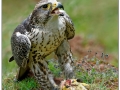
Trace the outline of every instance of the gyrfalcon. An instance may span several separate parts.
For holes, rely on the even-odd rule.
[[[61,68],[62,71],[64,72],[66,79],[72,78],[73,76],[73,65],[72,67],[73,60],[70,46],[68,42],[68,40],[73,38],[75,34],[75,30],[72,22],[69,16],[65,11],[63,5],[59,2],[55,0],[40,0],[36,5],[33,11],[21,24],[17,26],[12,35],[11,40],[11,44],[12,52],[13,56],[11,57],[9,61],[15,60],[18,66],[19,66],[19,70],[17,75],[16,78],[17,80],[21,80],[21,79],[27,71],[29,69],[32,71],[35,77],[38,81],[39,84],[40,82],[41,90],[58,90],[58,86],[56,84],[53,79],[53,75],[52,74],[48,68],[48,63],[46,59],[44,58],[53,52],[57,55],[59,64]]]

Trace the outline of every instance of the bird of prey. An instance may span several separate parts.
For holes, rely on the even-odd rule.
[[[15,60],[19,68],[18,74],[16,75],[16,79],[19,80],[21,80],[24,75],[27,71],[29,69],[32,71],[35,77],[40,85],[42,90],[59,90],[59,88],[56,84],[53,79],[53,76],[48,67],[48,63],[46,59],[45,61],[45,57],[54,52],[58,58],[58,61],[62,71],[63,71],[66,78],[67,79],[69,79],[73,77],[73,60],[70,46],[68,42],[68,40],[73,38],[75,33],[75,30],[72,22],[69,16],[65,11],[63,5],[59,2],[55,0],[40,0],[36,5],[33,11],[21,24],[17,26],[12,35],[11,40],[11,44],[12,52],[13,56],[11,57],[9,61]]]

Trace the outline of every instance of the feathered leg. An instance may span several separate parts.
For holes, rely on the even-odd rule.
[[[66,79],[74,78],[73,77],[73,73],[74,75],[73,69],[73,65],[72,67],[73,62],[72,55],[69,44],[67,40],[64,40],[61,45],[60,45],[56,51],[56,55],[58,56],[59,63],[61,68],[65,75]]]
[[[31,67],[32,72],[33,72],[35,77],[40,85],[41,89],[42,90],[58,90],[57,87],[57,86],[54,81],[53,78],[53,77],[50,71],[49,71],[47,62],[44,60],[42,59],[40,60],[35,63],[31,63],[30,67]]]

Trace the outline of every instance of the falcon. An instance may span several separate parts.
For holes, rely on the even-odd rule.
[[[13,33],[11,37],[11,43],[12,55],[14,55],[10,58],[9,62],[15,60],[19,68],[18,72],[16,76],[16,80],[21,80],[25,74],[29,69],[33,72],[34,76],[37,80],[41,87],[41,90],[59,90],[59,88],[55,82],[53,78],[54,78],[48,67],[48,62],[49,61],[45,60],[46,56],[47,56],[53,52],[55,53],[58,58],[58,61],[62,71],[63,71],[66,78],[67,79],[69,79],[73,77],[74,76],[73,71],[73,60],[70,46],[68,42],[68,40],[73,38],[75,33],[75,30],[72,22],[69,16],[65,11],[63,5],[59,2],[55,0],[40,0],[36,5],[33,11],[22,23],[17,26]]]

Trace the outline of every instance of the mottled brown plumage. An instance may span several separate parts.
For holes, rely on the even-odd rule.
[[[40,83],[42,90],[58,90],[58,86],[55,83],[53,79],[53,75],[52,74],[48,68],[48,64],[45,58],[47,56],[53,52],[58,56],[58,61],[67,79],[73,77],[73,70],[72,63],[73,61],[71,52],[70,47],[68,41],[68,39],[70,39],[74,37],[74,32],[75,32],[72,21],[71,20],[64,10],[63,10],[59,8],[63,8],[62,4],[58,2],[55,0],[41,0],[35,7],[35,8],[28,18],[26,19],[19,25],[17,27],[13,33],[12,37],[11,38],[11,45],[13,57],[8,61],[12,61],[14,58],[19,68],[19,72],[16,79],[19,80],[20,80],[23,75],[29,70],[27,69],[31,69],[34,74],[34,75],[38,81],[38,83]]]

